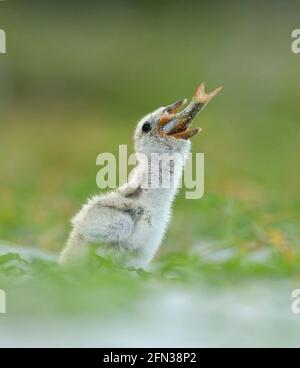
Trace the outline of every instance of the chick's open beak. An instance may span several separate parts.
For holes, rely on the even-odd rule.
[[[184,139],[186,140],[199,133],[201,130],[200,128],[190,129],[190,125],[192,124],[192,121],[201,110],[222,90],[222,87],[219,87],[212,92],[208,94],[205,93],[205,86],[203,81],[198,87],[192,100],[190,104],[186,108],[181,111],[179,111],[182,106],[186,103],[186,99],[178,101],[166,107],[164,111],[159,120],[157,128],[160,134],[166,136],[170,136],[176,139]]]

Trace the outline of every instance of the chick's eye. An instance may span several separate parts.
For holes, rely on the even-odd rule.
[[[148,133],[151,129],[151,124],[149,122],[145,122],[142,127],[142,131],[145,133]]]

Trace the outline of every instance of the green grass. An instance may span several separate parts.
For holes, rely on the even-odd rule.
[[[300,265],[300,255],[294,253],[292,249],[276,246],[270,241],[269,247],[254,249],[250,252],[246,247],[234,247],[224,249],[216,244],[203,246],[189,251],[173,251],[161,256],[153,266],[150,272],[121,269],[93,255],[87,267],[65,271],[61,269],[54,260],[30,259],[19,255],[12,246],[11,252],[0,256],[0,285],[5,288],[10,300],[9,307],[10,315],[21,316],[25,313],[32,316],[41,315],[65,315],[69,317],[75,314],[81,314],[101,312],[103,315],[122,308],[127,309],[139,300],[144,298],[157,287],[169,290],[185,287],[189,290],[200,290],[207,286],[224,290],[243,285],[248,280],[254,281],[281,280],[286,278],[291,280],[299,278]]]

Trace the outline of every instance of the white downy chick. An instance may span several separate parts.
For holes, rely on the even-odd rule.
[[[166,107],[162,107],[149,114],[140,120],[137,126],[134,137],[136,153],[138,164],[130,174],[128,183],[114,191],[104,195],[98,195],[89,200],[72,220],[73,228],[67,243],[59,258],[59,263],[64,266],[80,264],[84,262],[89,251],[89,243],[99,244],[99,251],[102,256],[108,256],[124,267],[145,268],[153,258],[161,243],[165,232],[170,220],[171,207],[178,188],[186,159],[190,151],[191,144],[190,138],[198,133],[200,129],[190,129],[191,122],[200,110],[204,108],[209,101],[221,91],[221,86],[209,94],[205,94],[204,83],[200,83],[190,104],[184,110],[178,111],[187,100],[182,100]]]

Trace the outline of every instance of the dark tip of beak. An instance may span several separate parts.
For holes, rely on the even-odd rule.
[[[183,100],[179,100],[170,105],[166,107],[166,111],[171,114],[174,114],[178,112],[181,107],[185,104],[186,104],[187,100],[188,99],[181,99]]]

